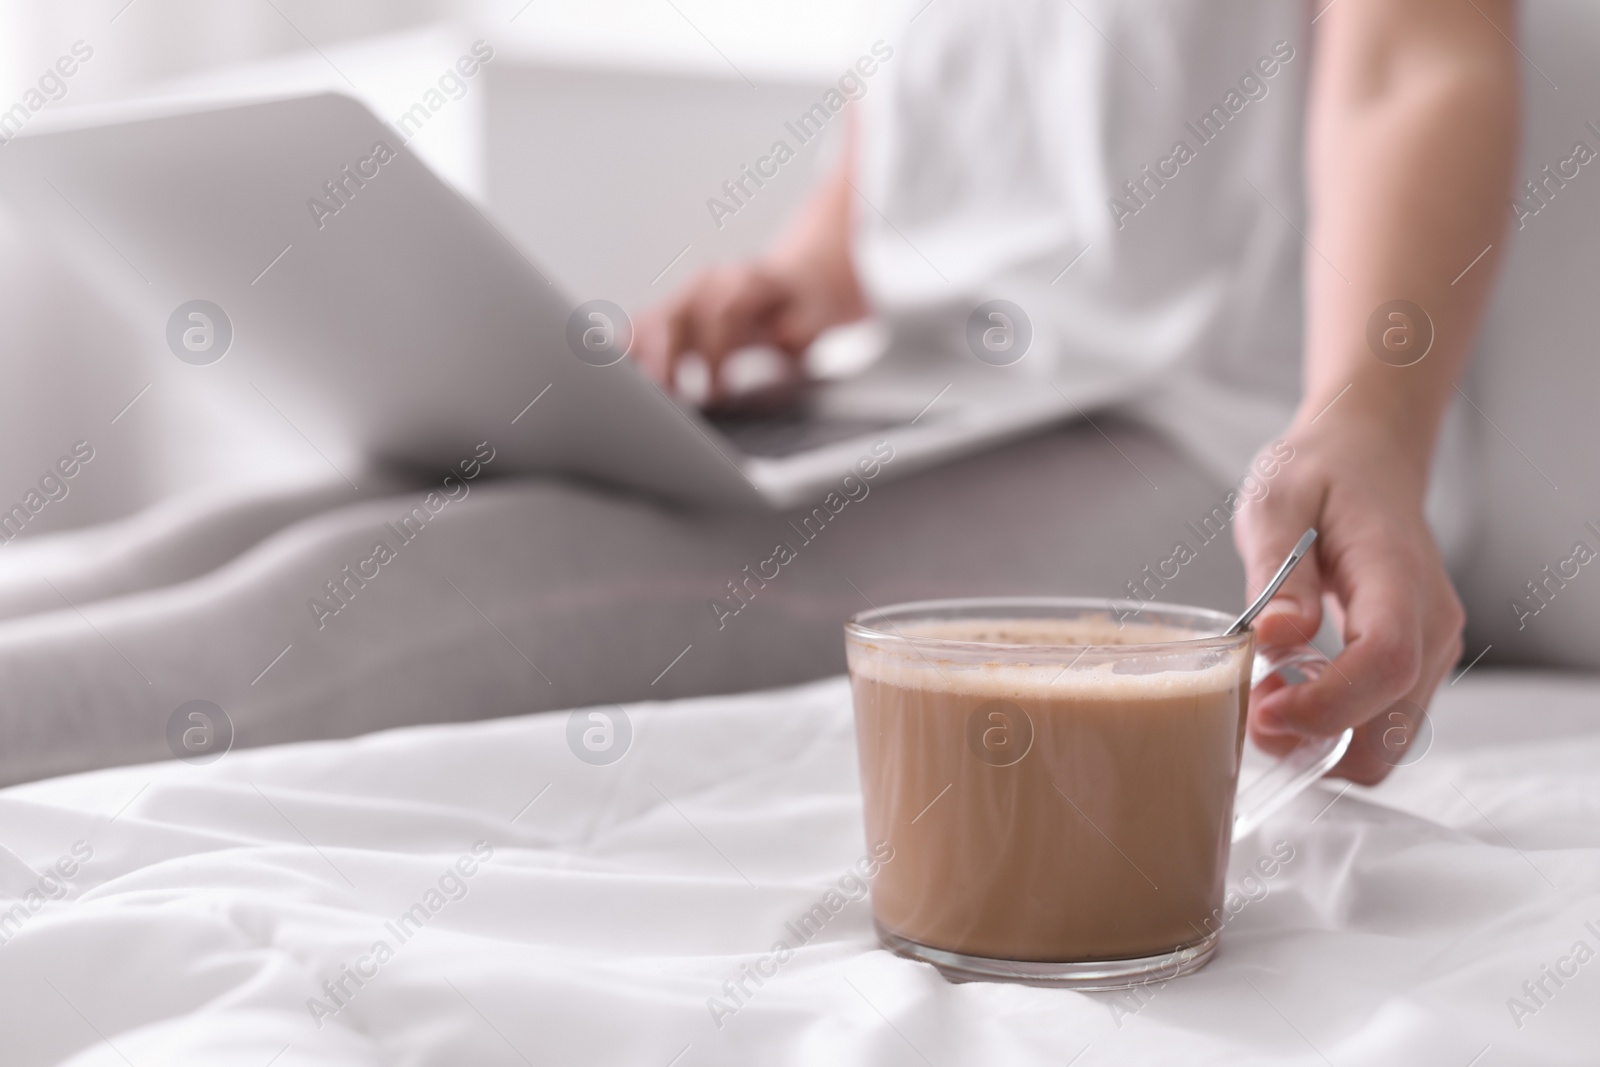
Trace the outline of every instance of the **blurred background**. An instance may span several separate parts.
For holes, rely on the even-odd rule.
[[[771,237],[836,151],[840,123],[809,144],[737,214],[717,225],[706,204],[875,39],[884,0],[348,0],[72,0],[0,5],[0,109],[13,109],[78,42],[93,50],[47,110],[168,94],[339,91],[358,97],[392,125],[434,90],[456,59],[483,41],[493,58],[431,111],[409,144],[446,179],[480,202],[506,235],[578,299],[607,298],[632,311],[666,295],[706,264],[754,252]],[[1513,602],[1581,540],[1600,541],[1594,470],[1600,459],[1600,373],[1590,311],[1600,274],[1600,178],[1588,167],[1521,233],[1508,215],[1508,258],[1465,391],[1471,402],[1477,510],[1464,595],[1471,617],[1468,654],[1493,643],[1488,661],[1600,665],[1600,577],[1564,590],[1534,628],[1519,627]],[[0,508],[21,497],[76,440],[90,441],[96,459],[27,529],[22,539],[114,518],[175,494],[227,482],[326,474],[321,457],[269,406],[199,403],[194,377],[153,338],[132,330],[0,201],[0,371]],[[1521,13],[1527,117],[1518,184],[1570,155],[1578,138],[1600,146],[1599,77],[1600,6],[1589,0],[1528,0]]]
[[[578,299],[605,297],[633,310],[669,292],[702,265],[754,252],[770,238],[837,149],[837,125],[807,146],[736,215],[716,226],[705,201],[782,134],[782,123],[808,106],[864,49],[877,16],[872,0],[778,0],[754,6],[722,0],[301,0],[98,0],[0,6],[0,109],[21,101],[56,60],[79,42],[93,50],[48,109],[177,94],[338,91],[354,95],[395,126],[432,90],[445,104],[405,126],[410,146],[457,188],[481,202],[505,234]],[[4,390],[0,390],[0,497],[20,496],[75,440],[88,439],[97,453],[66,499],[45,509],[22,537],[103,521],[179,492],[239,478],[274,480],[325,466],[303,440],[266,406],[222,410],[198,399],[157,338],[139,337],[0,200],[0,319],[5,322]],[[471,79],[439,79],[479,41],[493,56]]]

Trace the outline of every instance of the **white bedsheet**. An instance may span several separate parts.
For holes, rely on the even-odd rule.
[[[1600,947],[1600,679],[1473,672],[1441,695],[1432,751],[1377,791],[1319,786],[1234,850],[1233,879],[1280,841],[1295,854],[1228,923],[1220,956],[1204,971],[1133,998],[1002,985],[957,984],[875,947],[866,902],[851,902],[718,1025],[707,1002],[758,959],[864,855],[847,688],[841,679],[778,692],[631,707],[632,749],[613,766],[589,766],[571,753],[565,714],[400,730],[349,740],[234,752],[207,768],[175,763],[108,770],[0,791],[0,893],[19,901],[24,916],[0,928],[0,1058],[6,1065],[635,1064],[651,1067],[739,1064],[1167,1063],[1408,1065],[1595,1064],[1600,1022],[1600,958],[1577,963],[1573,946]],[[1535,1003],[1522,988],[1547,966],[1577,971]],[[348,966],[373,975],[334,1002],[321,986]],[[419,903],[427,920],[403,943],[389,924]]]

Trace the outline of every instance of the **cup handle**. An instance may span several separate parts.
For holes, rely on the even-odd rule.
[[[1353,737],[1353,729],[1347,729],[1337,736],[1307,739],[1237,794],[1231,840],[1237,841],[1252,832],[1273,814],[1331,770],[1345,754]],[[1251,684],[1252,691],[1268,678],[1286,671],[1296,671],[1304,682],[1314,679],[1322,673],[1329,660],[1312,647],[1297,649],[1262,649],[1254,655]],[[1288,685],[1298,683],[1285,679]]]

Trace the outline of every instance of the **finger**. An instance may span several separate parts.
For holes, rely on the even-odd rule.
[[[659,383],[670,390],[674,387],[678,367],[686,353],[694,349],[695,306],[706,280],[703,273],[693,278],[684,288],[668,300],[641,313],[634,323],[633,344],[628,354]]]
[[[671,361],[670,342],[672,328],[671,324],[672,308],[652,308],[641,314],[634,323],[633,342],[628,354],[651,378],[662,384],[668,384],[667,369]]]
[[[1363,785],[1375,785],[1399,767],[1415,762],[1425,756],[1431,743],[1431,729],[1426,725],[1427,709],[1437,688],[1460,660],[1463,646],[1458,632],[1446,641],[1422,680],[1409,694],[1357,728],[1350,747],[1332,773]]]
[[[1235,525],[1235,540],[1245,566],[1247,600],[1252,600],[1267,586],[1305,531],[1316,523],[1319,501],[1297,501],[1285,490],[1245,504]],[[1253,623],[1260,645],[1295,645],[1309,643],[1322,623],[1321,593],[1323,585],[1320,544],[1316,542]]]
[[[743,268],[738,276],[726,279],[722,285],[713,288],[699,307],[700,316],[697,322],[700,353],[705,360],[711,376],[711,399],[715,401],[726,398],[727,386],[723,371],[728,360],[738,351],[750,345],[775,343],[774,320],[788,301],[788,289],[764,272],[754,268]]]
[[[1426,744],[1425,722],[1427,713],[1423,705],[1408,699],[1403,699],[1388,706],[1371,719],[1355,728],[1350,746],[1338,764],[1330,773],[1362,785],[1377,785],[1404,762],[1414,762],[1421,750],[1417,746]]]
[[[1305,736],[1291,731],[1275,730],[1263,724],[1257,716],[1251,715],[1249,733],[1252,741],[1260,750],[1276,758],[1281,758],[1306,741]]]
[[[1398,767],[1412,763],[1425,756],[1431,743],[1431,728],[1426,725],[1427,709],[1434,692],[1460,659],[1462,645],[1458,637],[1448,643],[1423,681],[1405,696],[1355,728],[1350,747],[1330,774],[1366,786],[1377,785]],[[1261,750],[1275,757],[1283,757],[1306,739],[1303,735],[1289,730],[1276,730],[1264,725],[1259,718],[1251,718],[1251,739]]]
[[[1377,785],[1399,766],[1410,745],[1421,737],[1426,713],[1416,705],[1402,701],[1392,705],[1367,722],[1356,728],[1349,748],[1330,774],[1363,785]]]
[[[1424,641],[1423,614],[1416,591],[1416,568],[1381,550],[1360,550],[1337,561],[1337,586],[1346,605],[1345,648],[1314,680],[1277,691],[1263,700],[1257,714],[1266,724],[1311,735],[1328,735],[1363,723],[1416,687],[1430,665]],[[1352,582],[1342,581],[1345,574],[1357,576]]]
[[[1365,785],[1377,784],[1398,765],[1420,758],[1417,746],[1428,743],[1424,730],[1425,710],[1434,690],[1459,658],[1459,651],[1449,651],[1426,679],[1409,693],[1357,727],[1348,750],[1331,773]],[[1257,718],[1252,718],[1250,734],[1253,742],[1268,754],[1281,757],[1307,739],[1303,734],[1285,729],[1274,729]]]
[[[720,368],[741,346],[730,343],[730,337],[739,332],[737,325],[732,332],[724,320],[732,315],[748,314],[738,303],[738,289],[746,284],[747,267],[716,267],[695,278],[672,320],[666,369],[667,383],[676,393],[682,381],[680,372],[687,363],[696,363],[706,376],[705,382],[685,398],[699,406],[714,406],[721,394]]]
[[[691,292],[668,319],[668,332],[663,369],[663,383],[672,392],[678,392],[679,370],[685,361],[694,356],[698,348],[697,335],[697,316]]]
[[[775,312],[785,299],[786,289],[764,271],[753,267],[744,267],[716,278],[717,284],[709,286],[701,305],[703,356],[719,363],[734,351],[745,346],[770,341],[770,322]]]

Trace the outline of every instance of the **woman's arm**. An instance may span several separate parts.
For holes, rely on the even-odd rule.
[[[1235,531],[1252,589],[1260,589],[1304,528],[1315,526],[1321,533],[1313,566],[1302,565],[1256,626],[1264,644],[1296,644],[1318,629],[1325,595],[1341,617],[1346,648],[1318,681],[1272,693],[1253,710],[1257,738],[1281,746],[1287,733],[1328,734],[1352,725],[1362,727],[1340,772],[1362,783],[1380,780],[1397,758],[1394,709],[1413,729],[1437,686],[1460,655],[1463,613],[1423,516],[1422,504],[1439,427],[1472,345],[1495,272],[1516,153],[1519,99],[1514,0],[1332,0],[1318,19],[1307,150],[1311,223],[1305,253],[1307,307],[1304,398],[1288,437],[1296,453],[1265,499],[1245,509]],[[1406,308],[1394,319],[1383,306],[1403,299],[1421,308],[1433,326],[1432,348],[1415,364],[1427,321]]]

